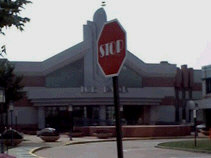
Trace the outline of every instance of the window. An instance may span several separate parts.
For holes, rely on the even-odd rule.
[[[209,93],[211,93],[211,78],[207,78],[209,79],[206,79],[206,91],[207,95]]]
[[[106,116],[107,120],[114,120],[114,107],[112,106],[108,106],[107,109]]]

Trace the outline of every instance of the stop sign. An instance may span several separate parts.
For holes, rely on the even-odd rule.
[[[112,21],[105,23],[99,36],[97,43],[97,58],[99,66],[103,73],[106,77],[118,76],[119,73],[123,65],[126,58],[126,32],[118,21],[119,20],[112,20]]]

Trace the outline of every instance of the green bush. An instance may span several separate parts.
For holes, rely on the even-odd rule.
[[[5,130],[2,134],[1,139],[23,139],[23,138],[22,134],[17,131],[13,129],[7,129],[9,130]]]

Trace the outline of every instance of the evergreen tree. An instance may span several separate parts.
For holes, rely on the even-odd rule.
[[[15,26],[18,30],[23,31],[23,26],[24,28],[25,23],[30,21],[30,19],[26,17],[21,17],[20,14],[21,10],[23,9],[26,4],[31,3],[30,1],[26,0],[0,0],[0,34],[3,34],[4,36],[4,32],[2,30],[3,28],[7,28],[13,26]],[[2,47],[1,45],[1,50],[0,54],[2,57],[2,53],[5,53],[6,55],[6,49],[4,44]]]

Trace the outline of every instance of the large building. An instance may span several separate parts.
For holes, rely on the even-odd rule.
[[[15,73],[24,76],[23,82],[25,86],[24,90],[26,94],[25,98],[15,103],[15,115],[19,126],[41,128],[48,126],[62,129],[67,128],[70,124],[70,110],[73,109],[74,125],[112,125],[114,121],[114,114],[112,80],[104,77],[97,64],[96,51],[96,41],[103,25],[107,20],[106,14],[103,8],[99,8],[95,13],[93,17],[93,21],[87,21],[87,24],[83,26],[83,41],[72,47],[42,62],[12,62],[15,66]],[[122,115],[127,124],[170,124],[184,120],[190,122],[190,110],[185,102],[189,99],[201,99],[201,71],[192,69],[184,65],[180,68],[173,64],[163,61],[157,64],[151,64],[145,63],[127,50],[127,58],[119,76],[120,100]]]
[[[208,129],[211,128],[211,65],[207,65],[202,67],[202,99],[196,102],[198,105],[199,110],[199,114],[201,114],[201,121],[202,119]]]

